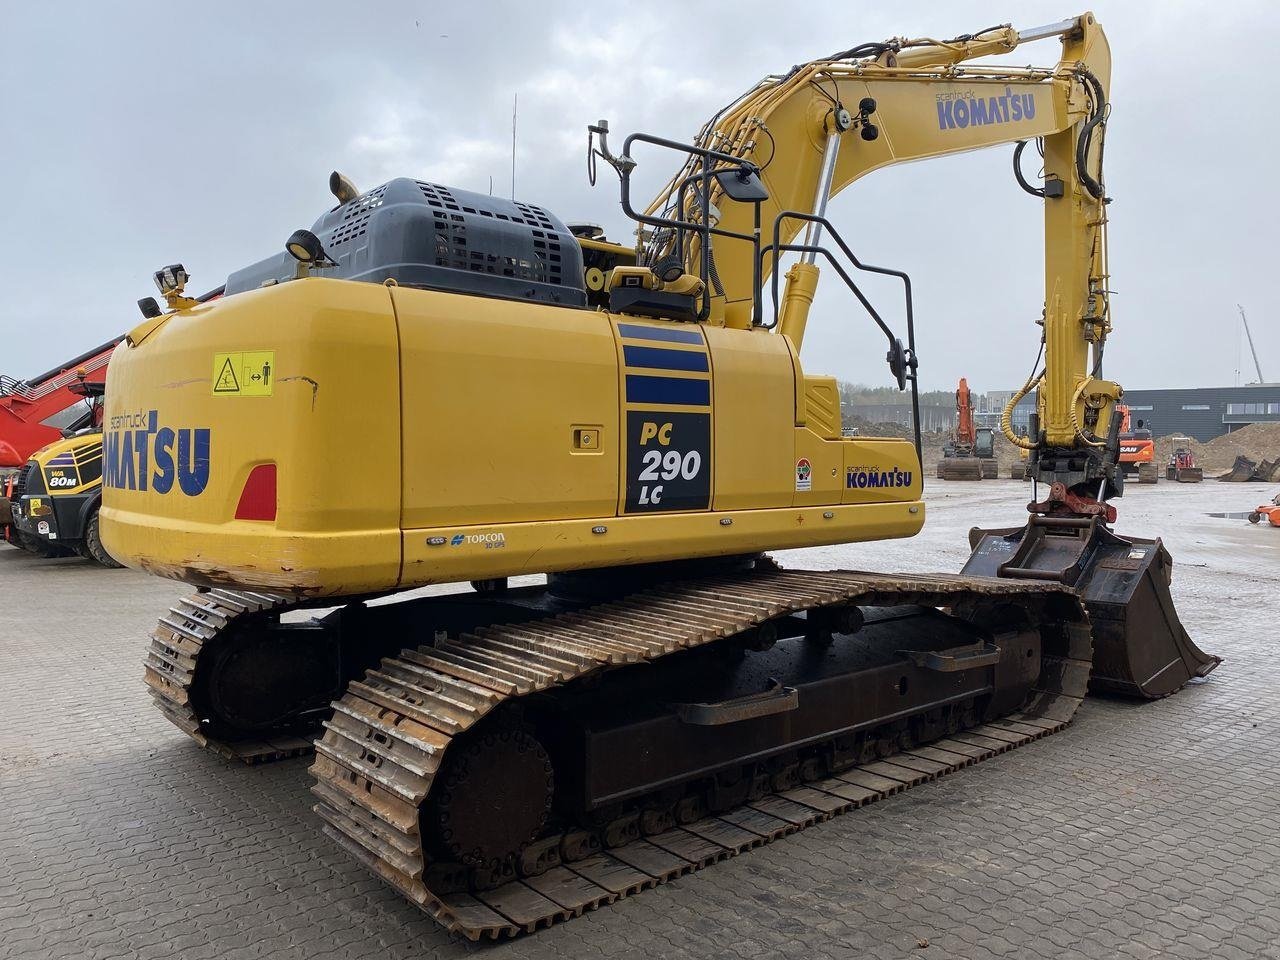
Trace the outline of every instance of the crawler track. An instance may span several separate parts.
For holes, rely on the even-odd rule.
[[[216,589],[182,598],[158,622],[151,634],[151,644],[145,660],[145,680],[158,707],[170,721],[204,747],[226,758],[251,763],[280,759],[310,752],[313,743],[308,738],[287,735],[274,736],[264,740],[223,741],[215,738],[202,726],[191,701],[197,660],[206,643],[230,628],[238,618],[287,608],[291,603],[289,598],[277,595]]]
[[[326,833],[376,874],[451,930],[475,940],[516,936],[593,909],[1062,729],[1070,722],[1087,689],[1092,647],[1087,619],[1077,596],[1063,587],[979,578],[772,570],[746,576],[705,579],[631,595],[623,600],[522,625],[490,627],[437,645],[405,650],[347,688],[316,747],[313,790]],[[911,604],[956,608],[1001,599],[1042,611],[1043,664],[1039,682],[1023,709],[1011,715],[878,760],[760,796],[728,812],[684,818],[690,821],[641,838],[636,824],[610,824],[593,834],[576,828],[542,837],[524,854],[517,877],[497,879],[482,890],[457,867],[432,861],[420,816],[447,750],[498,706],[610,669],[661,657],[742,633],[776,617],[836,604],[882,605]]]

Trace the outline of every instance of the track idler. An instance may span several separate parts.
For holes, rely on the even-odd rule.
[[[1117,536],[1097,518],[1032,516],[1025,527],[994,530],[970,530],[971,556],[962,574],[1059,582],[1080,590],[1092,624],[1095,645],[1090,689],[1152,699],[1172,694],[1194,677],[1204,677],[1218,666],[1222,659],[1199,650],[1184,629],[1171,597],[1172,560],[1161,541]]]

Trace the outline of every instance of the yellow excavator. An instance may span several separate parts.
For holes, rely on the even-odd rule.
[[[313,790],[326,833],[447,928],[477,940],[535,930],[1062,729],[1092,686],[1160,697],[1217,666],[1185,634],[1170,599],[1170,560],[1160,542],[1114,535],[1119,386],[1100,375],[1109,315],[1102,160],[1111,54],[1090,13],[1028,32],[1002,26],[946,41],[899,39],[857,46],[768,77],[713,116],[692,144],[634,133],[614,152],[605,121],[589,127],[588,174],[612,167],[638,240],[625,246],[536,206],[405,178],[362,192],[338,173],[329,182],[338,203],[273,256],[231,275],[220,300],[189,299],[180,264],[156,274],[168,311],[151,302],[109,367],[102,527],[108,550],[129,565],[194,585],[154,629],[144,673],[159,709],[203,747],[250,763],[315,749]],[[914,536],[925,522],[918,440],[843,437],[835,379],[804,370],[799,357],[821,263],[866,314],[899,389],[917,391],[910,277],[863,260],[825,215],[829,198],[878,167],[1000,144],[1043,147],[1044,180],[1017,179],[1045,208],[1046,295],[1041,346],[1044,364],[1013,401],[1035,390],[1039,409],[1028,438],[1003,431],[1026,451],[1038,493],[1024,528],[974,532],[974,553],[963,575],[783,570],[764,551]],[[630,180],[639,155],[674,155],[677,172],[649,205],[633,206]],[[980,61],[1050,37],[1063,44],[1056,67],[1019,69]],[[902,282],[903,299],[881,309],[858,284],[867,274]],[[429,596],[412,588],[469,581],[472,587]]]

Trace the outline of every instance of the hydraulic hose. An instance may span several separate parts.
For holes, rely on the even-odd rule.
[[[1023,386],[1011,398],[1003,410],[1000,421],[1001,432],[1009,442],[1020,449],[1033,450],[1038,447],[1038,438],[1029,439],[1022,437],[1015,433],[1012,427],[1012,417],[1016,406],[1025,396],[1038,386],[1041,379],[1039,375],[1033,373]]]
[[[1088,446],[1098,448],[1106,446],[1106,441],[1092,438],[1084,431],[1077,414],[1077,406],[1081,401],[1088,385],[1092,382],[1092,378],[1083,379],[1073,395],[1069,410],[1071,424],[1078,440]]]
[[[1102,140],[1099,145],[1099,178],[1095,179],[1087,170],[1087,158],[1094,130],[1105,121],[1107,109],[1103,88],[1096,75],[1083,66],[1079,66],[1076,71],[1086,86],[1091,92],[1090,97],[1094,106],[1093,114],[1085,123],[1081,130],[1076,147],[1076,164],[1078,177],[1091,196],[1099,200],[1104,199],[1104,189],[1100,180],[1101,176]]]
[[[1017,142],[1013,156],[1013,167],[1016,179],[1021,188],[1030,195],[1043,199],[1046,191],[1041,187],[1036,187],[1027,181],[1021,169],[1021,157],[1028,141],[1022,140]]]

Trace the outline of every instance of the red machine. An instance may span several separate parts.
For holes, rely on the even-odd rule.
[[[22,467],[35,451],[62,437],[62,428],[68,425],[59,419],[59,415],[83,401],[83,395],[71,389],[82,382],[101,383],[105,381],[107,366],[114,349],[123,337],[118,337],[36,377],[21,381],[0,375],[0,470]]]

